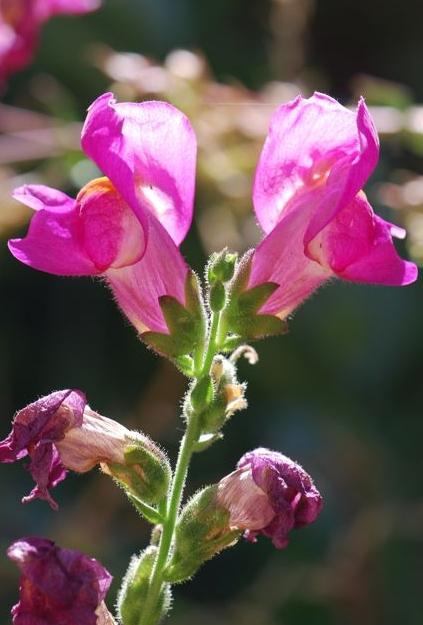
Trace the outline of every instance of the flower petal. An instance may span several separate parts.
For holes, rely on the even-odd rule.
[[[399,286],[406,285],[415,281],[417,277],[417,268],[415,264],[404,260],[399,256],[394,246],[392,236],[397,233],[397,228],[386,222],[375,214],[365,195],[361,193],[343,209],[334,218],[307,247],[307,253],[313,258],[330,269],[340,277],[349,281]]]
[[[34,537],[19,539],[8,548],[8,557],[16,563],[21,572],[20,602],[12,608],[13,625],[37,625],[54,623],[58,625],[97,625],[98,612],[113,579],[106,569],[97,561],[75,550],[58,548],[51,540]]]
[[[16,415],[13,422],[12,431],[6,439],[0,442],[0,462],[9,463],[30,455],[31,461],[28,468],[36,484],[29,496],[25,497],[22,501],[26,503],[36,498],[47,500],[53,508],[57,510],[57,505],[50,495],[49,490],[65,478],[66,470],[61,461],[54,443],[61,440],[69,429],[80,427],[83,420],[83,414],[86,403],[85,395],[81,391],[75,390],[62,390],[41,398],[19,411]]]
[[[316,262],[304,253],[304,235],[309,223],[314,207],[320,200],[322,193],[322,187],[317,187],[309,192],[301,193],[292,200],[287,214],[263,240],[254,251],[249,287],[253,287],[266,282],[275,282],[280,286],[268,300],[259,312],[263,314],[273,314],[285,318],[316,289],[333,275],[331,269]]]
[[[268,136],[264,145],[257,168],[254,182],[253,199],[257,217],[262,228],[268,234],[286,214],[286,205],[298,191],[312,188],[318,184],[325,184],[330,201],[325,201],[323,208],[316,211],[307,231],[307,239],[313,238],[343,205],[352,199],[361,188],[375,167],[378,157],[378,142],[377,135],[363,100],[360,101],[357,114],[350,111],[328,96],[316,92],[310,99],[304,99],[300,96],[294,100],[279,107],[272,117]]]
[[[37,211],[31,220],[28,232],[25,238],[10,240],[8,244],[11,252],[19,261],[36,269],[57,275],[95,275],[101,273],[84,250],[81,244],[79,226],[78,206],[76,201],[59,191],[40,185],[27,185],[15,190],[14,197]]]
[[[148,227],[147,213],[152,212],[163,225],[178,246],[183,239],[191,225],[195,180],[196,141],[194,132],[188,119],[174,107],[164,102],[116,103],[113,94],[108,93],[99,97],[89,108],[82,134],[82,145],[85,152],[112,181],[116,188],[138,216],[144,228]]]
[[[142,257],[145,249],[144,232],[136,216],[107,178],[99,178],[88,183],[80,192],[77,198],[79,217],[79,232],[81,245],[100,273],[111,267],[118,268],[133,264]]]
[[[168,329],[159,304],[159,297],[163,295],[169,295],[177,299],[181,304],[185,304],[185,283],[188,271],[188,267],[177,247],[166,231],[154,217],[149,216],[149,234],[147,246],[145,253],[141,260],[130,266],[119,269],[109,269],[105,275],[120,307],[140,333],[150,330],[157,332],[168,333]]]

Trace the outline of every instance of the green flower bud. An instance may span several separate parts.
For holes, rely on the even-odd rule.
[[[225,247],[221,252],[212,255],[209,262],[207,272],[207,277],[210,284],[212,285],[218,282],[224,283],[230,281],[234,274],[238,256],[236,253],[229,253]]]
[[[143,625],[143,609],[147,598],[149,587],[149,582],[157,554],[158,550],[156,546],[149,546],[138,556],[133,556],[119,592],[117,603],[118,615],[122,625]],[[159,597],[155,610],[156,622],[159,622],[169,609],[171,597],[170,596],[170,587],[165,585]]]
[[[212,381],[209,375],[206,375],[196,382],[190,393],[190,399],[192,407],[195,411],[199,412],[204,409],[212,402],[213,398],[213,386]]]
[[[211,285],[210,290],[209,297],[210,309],[214,312],[220,312],[224,308],[226,301],[226,291],[223,282],[217,282]]]
[[[175,535],[175,547],[173,556],[165,572],[165,579],[172,583],[181,582],[191,577],[203,563],[225,548],[234,545],[240,536],[240,531],[230,529],[229,524],[230,512],[217,501],[217,485],[207,487],[195,495],[183,509],[177,523]]]
[[[200,418],[202,433],[215,433],[219,431],[227,420],[237,411],[247,408],[247,402],[245,398],[245,385],[238,382],[236,375],[236,368],[229,360],[219,355],[213,361],[211,372],[215,388],[213,400],[203,412]]]
[[[164,452],[146,436],[140,435],[128,440],[124,450],[122,463],[110,463],[102,466],[103,470],[113,476],[118,483],[131,495],[142,501],[155,504],[160,502],[167,494],[171,476],[171,471],[168,459]]]

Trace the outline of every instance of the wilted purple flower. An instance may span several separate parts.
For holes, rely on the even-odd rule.
[[[221,480],[218,486],[218,501],[230,511],[230,526],[246,530],[244,535],[246,539],[255,542],[257,535],[262,534],[272,539],[274,546],[280,549],[287,547],[289,532],[293,529],[312,523],[317,517],[322,508],[323,500],[311,478],[299,464],[280,453],[262,448],[244,454],[238,463],[236,470]]]
[[[53,508],[57,510],[57,505],[49,493],[49,489],[55,486],[65,478],[68,469],[81,473],[87,472],[98,464],[125,465],[125,450],[133,444],[148,449],[162,464],[165,460],[164,454],[146,436],[129,430],[117,422],[100,415],[89,408],[84,393],[78,390],[62,390],[41,398],[18,412],[15,417],[12,430],[8,437],[0,443],[0,462],[10,463],[30,455],[29,471],[37,484],[28,497],[23,498],[23,503],[38,498],[47,500]]]
[[[114,621],[104,604],[104,600],[112,580],[112,576],[108,572],[99,562],[77,551],[58,547],[52,541],[42,538],[32,537],[19,539],[8,548],[8,557],[16,563],[22,574],[20,582],[20,600],[12,609],[13,625],[112,625]]]

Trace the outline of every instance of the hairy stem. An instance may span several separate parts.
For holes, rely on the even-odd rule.
[[[181,503],[187,474],[194,448],[199,436],[198,415],[194,410],[187,416],[187,427],[181,442],[176,466],[167,505],[166,515],[161,536],[157,558],[151,575],[148,595],[144,607],[140,625],[154,625],[157,621],[157,608],[163,584],[163,573],[168,560],[172,545],[177,518]],[[221,313],[213,313],[208,338],[201,355],[201,359],[197,356],[197,362],[202,363],[195,375],[197,380],[209,373],[213,359],[218,349],[217,337],[218,339]]]

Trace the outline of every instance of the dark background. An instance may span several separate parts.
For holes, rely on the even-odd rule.
[[[277,553],[264,538],[255,546],[243,542],[206,565],[191,583],[175,588],[175,606],[169,622],[176,624],[299,625],[418,625],[421,621],[421,586],[423,573],[422,404],[422,282],[403,289],[361,286],[338,282],[320,291],[293,316],[288,336],[269,339],[257,345],[261,359],[257,366],[240,365],[240,377],[248,381],[249,410],[236,416],[226,428],[224,440],[194,460],[190,474],[189,492],[230,472],[243,452],[263,444],[299,460],[314,477],[327,502],[316,524],[294,535],[287,550]],[[101,42],[116,50],[138,52],[162,61],[173,48],[201,50],[218,80],[257,89],[274,79],[323,90],[347,103],[355,97],[357,75],[366,74],[403,84],[398,89],[409,103],[423,101],[423,4],[418,0],[396,3],[362,0],[217,0],[208,3],[195,0],[105,0],[103,9],[92,15],[76,18],[58,17],[45,26],[34,65],[12,78],[2,102],[68,120],[82,120],[87,105],[110,84],[110,79],[94,65],[95,45]],[[174,460],[183,425],[178,419],[178,406],[184,392],[184,380],[172,367],[144,349],[102,285],[89,279],[65,279],[38,273],[17,263],[7,252],[6,237],[23,231],[14,226],[3,230],[0,251],[0,439],[8,433],[14,411],[52,390],[70,387],[83,388],[95,410],[155,436]],[[100,559],[115,576],[115,593],[131,554],[148,542],[148,529],[107,478],[95,473],[71,477],[55,491],[61,510],[56,514],[40,501],[23,507],[19,500],[32,486],[21,464],[1,467],[0,553],[16,538],[34,533],[51,537],[64,546],[81,549]],[[422,156],[400,141],[382,141],[381,163],[368,191],[377,210],[399,221],[378,203],[378,185],[403,170],[422,175]],[[75,162],[75,149],[59,158],[26,160],[3,165],[1,185],[33,172],[69,192],[77,191],[67,173]],[[0,559],[0,622],[9,623],[9,609],[17,597],[18,573],[4,555]],[[201,273],[205,258],[203,239],[195,223],[182,249],[190,264]],[[201,178],[196,209],[198,215],[209,209]],[[47,98],[40,85],[50,85]]]

